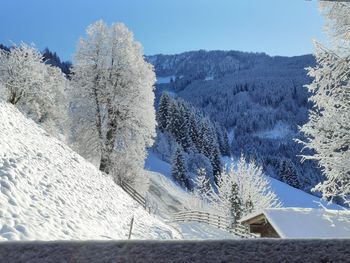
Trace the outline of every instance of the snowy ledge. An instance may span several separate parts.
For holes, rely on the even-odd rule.
[[[6,259],[13,263],[18,262],[73,262],[97,262],[202,262],[310,262],[347,262],[350,257],[350,239],[316,239],[312,240],[300,239],[257,239],[253,240],[198,241],[89,241],[62,241],[40,242],[0,242],[0,258]]]

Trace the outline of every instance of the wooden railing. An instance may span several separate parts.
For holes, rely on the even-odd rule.
[[[244,226],[240,224],[236,224],[232,226],[230,221],[228,218],[218,215],[216,215],[200,211],[186,211],[173,214],[173,222],[181,222],[192,221],[196,222],[203,223],[222,229],[242,238],[256,238],[255,235],[249,233],[248,229]]]
[[[146,207],[146,202],[145,198],[132,187],[132,186],[125,182],[121,182],[120,185],[124,191],[128,193],[132,198],[147,210]]]

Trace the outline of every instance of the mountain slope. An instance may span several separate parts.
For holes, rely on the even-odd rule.
[[[181,237],[174,229],[150,215],[135,202],[109,177],[99,172],[95,167],[58,140],[51,137],[32,121],[26,118],[14,107],[0,100],[0,208],[0,240],[48,240],[71,239],[123,239],[127,238],[131,216],[135,217],[132,238],[145,239],[167,239]]]
[[[163,198],[158,198],[158,201],[166,200],[166,204],[173,207],[174,212],[178,211],[189,205],[190,196],[188,192],[184,191],[180,186],[175,184],[172,180],[171,173],[171,165],[159,159],[154,153],[150,152],[146,160],[145,169],[154,172],[150,174],[151,182],[151,186],[150,190],[152,196],[153,194],[152,190],[155,185],[159,193],[157,194]],[[274,191],[284,207],[320,208],[325,207],[329,209],[343,209],[339,206],[334,204],[329,204],[320,198],[290,186],[273,178],[268,177],[272,190]],[[228,158],[224,158],[223,162],[230,166],[232,161]],[[168,211],[172,209],[167,208]]]
[[[304,85],[310,83],[311,79],[304,68],[315,66],[315,58],[311,55],[291,57],[272,56],[262,53],[253,53],[234,51],[205,51],[201,50],[172,55],[156,55],[147,57],[148,61],[154,65],[158,81],[156,88],[156,93],[158,97],[164,92],[171,93],[171,97],[185,100],[209,116],[211,121],[219,123],[229,131],[232,138],[230,148],[233,157],[239,157],[242,152],[247,157],[253,157],[263,168],[265,173],[274,178],[308,192],[318,183],[324,179],[320,170],[315,162],[309,160],[301,163],[299,156],[303,146],[295,142],[295,138],[305,140],[297,128],[308,121],[308,110],[313,106],[308,99],[310,95]],[[295,180],[288,181],[285,175],[287,169]],[[279,128],[283,128],[281,133]]]

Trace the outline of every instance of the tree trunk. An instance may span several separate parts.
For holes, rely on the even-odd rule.
[[[107,174],[110,173],[111,167],[111,156],[114,150],[115,143],[116,139],[117,125],[117,120],[116,115],[112,106],[110,102],[107,102],[108,119],[107,128],[106,139],[105,143],[102,148],[100,167],[99,169]]]

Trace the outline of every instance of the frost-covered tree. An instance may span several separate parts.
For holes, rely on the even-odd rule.
[[[84,39],[80,39],[76,53],[72,79],[76,90],[76,103],[77,123],[84,123],[83,128],[76,127],[77,135],[80,139],[78,149],[91,145],[99,160],[98,165],[101,171],[108,173],[112,173],[116,181],[125,180],[138,186],[145,185],[145,179],[142,172],[146,152],[145,148],[152,145],[155,132],[155,113],[153,105],[154,98],[153,85],[155,81],[155,76],[152,66],[144,61],[143,52],[140,44],[134,41],[133,36],[126,26],[120,23],[113,24],[109,27],[101,21],[97,21],[86,29],[87,37]],[[82,149],[82,154],[90,151]],[[84,137],[80,136],[80,130],[83,132]],[[90,132],[84,132],[88,127]]]
[[[171,100],[168,94],[167,93],[163,93],[160,98],[160,100],[157,112],[157,119],[158,127],[161,132],[163,132],[166,130],[167,124],[168,113],[169,107]]]
[[[326,19],[326,26],[325,28],[332,41],[335,46],[340,47],[347,48],[350,40],[350,3],[346,2],[347,1],[339,2],[334,1],[332,2],[320,1],[320,7],[321,11]]]
[[[204,168],[200,168],[197,172],[197,176],[195,177],[194,182],[193,194],[199,204],[198,207],[202,209],[204,204],[205,203],[206,203],[210,200],[211,196],[212,189],[206,174],[206,170]]]
[[[198,169],[197,175],[194,180],[194,190],[193,192],[200,198],[207,198],[210,193],[210,187],[209,180],[206,175],[206,170],[203,168],[199,168],[201,169]]]
[[[191,187],[188,179],[186,175],[186,167],[184,155],[183,151],[181,147],[178,147],[174,154],[172,162],[172,176],[177,183],[181,186],[186,189],[190,189]]]
[[[313,189],[321,192],[324,198],[328,200],[339,197],[346,203],[350,203],[350,131],[350,51],[349,47],[350,35],[350,3],[323,3],[322,5],[327,23],[327,29],[332,38],[334,46],[334,50],[328,49],[317,43],[315,56],[317,61],[316,67],[308,68],[308,74],[314,79],[312,83],[306,86],[312,95],[309,99],[313,102],[314,107],[309,113],[309,122],[302,126],[301,130],[307,137],[306,141],[297,140],[305,145],[305,148],[311,149],[315,154],[309,155],[304,154],[302,158],[317,160],[326,178],[323,182],[320,183]]]
[[[243,210],[242,212],[243,207],[241,198],[239,194],[239,190],[238,186],[236,182],[233,182],[231,188],[231,197],[230,195],[231,201],[230,216],[232,220],[232,224],[234,225],[237,224],[242,215]]]
[[[217,136],[217,140],[221,154],[225,156],[229,156],[230,154],[230,149],[229,142],[226,129],[216,122],[215,124],[214,124]]]
[[[350,86],[349,82],[350,78],[350,57],[341,58],[334,53],[318,45],[316,56],[318,64],[317,67],[309,69],[309,75],[315,78],[313,83],[307,86],[312,94],[311,99],[315,105],[314,109],[310,111],[309,118],[309,122],[302,126],[301,130],[309,139],[303,142],[307,148],[314,150],[314,155],[303,155],[304,159],[310,159],[317,160],[327,180],[315,186],[315,190],[321,191],[324,198],[329,199],[338,196],[349,202],[350,186],[349,182],[350,178],[350,151],[349,147],[350,139]]]
[[[48,132],[61,139],[64,139],[65,132],[68,128],[68,104],[66,94],[66,90],[68,83],[60,69],[45,64],[42,55],[33,47],[23,43],[19,46],[16,46],[7,51],[0,49],[0,97],[6,101],[16,106],[24,113],[45,128]]]
[[[279,207],[280,203],[276,195],[271,189],[269,181],[262,173],[262,168],[258,166],[251,160],[248,164],[242,154],[236,166],[232,164],[228,169],[224,169],[218,178],[217,189],[217,193],[214,195],[213,202],[222,213],[234,220],[231,215],[236,213],[237,218],[240,212],[245,215],[249,212],[253,212],[261,209],[275,207]],[[240,204],[240,208],[238,209],[238,204]],[[238,190],[232,189],[237,187]]]
[[[300,188],[300,183],[299,181],[297,172],[295,167],[293,163],[288,159],[282,159],[280,162],[280,166],[278,172],[279,179],[291,186],[296,188]]]

